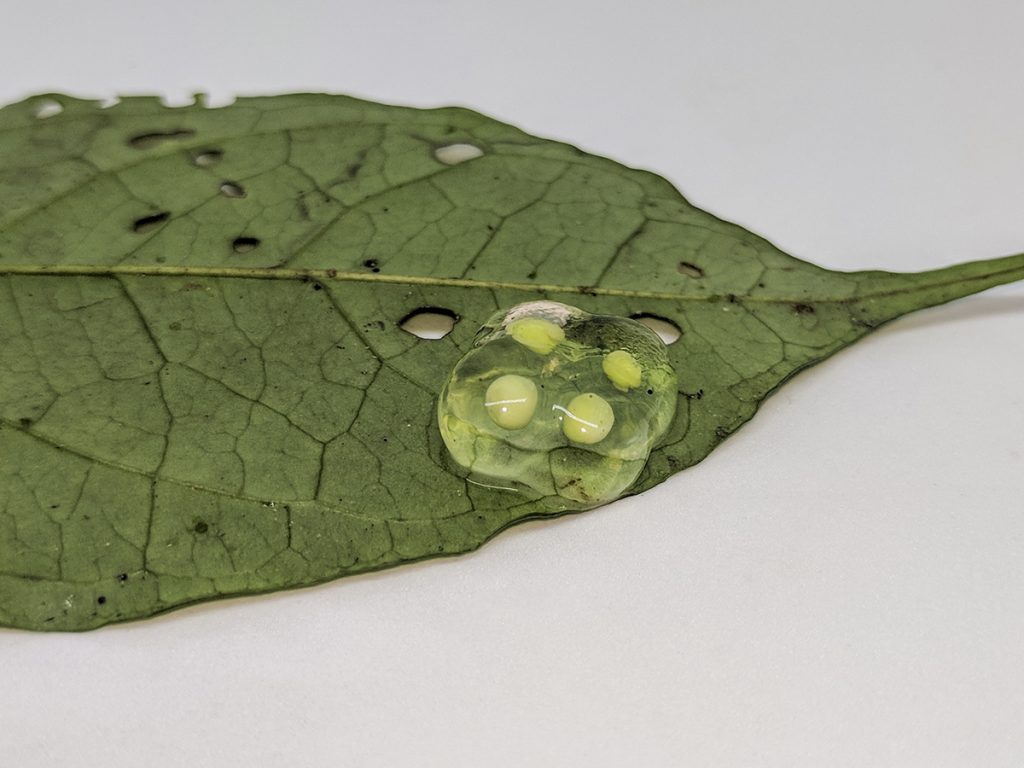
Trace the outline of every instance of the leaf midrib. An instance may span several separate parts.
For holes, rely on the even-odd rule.
[[[885,275],[894,278],[933,276],[937,279],[900,287],[861,293],[846,297],[833,297],[803,294],[794,296],[646,291],[588,286],[495,281],[427,276],[372,274],[321,269],[162,266],[148,265],[0,265],[0,275],[38,276],[155,277],[193,277],[230,279],[313,280],[326,283],[335,282],[383,284],[413,286],[517,290],[540,294],[569,294],[648,299],[683,302],[717,303],[734,297],[746,303],[777,304],[791,304],[812,300],[818,302],[850,303],[933,289],[956,284],[991,279],[1024,272],[1024,253],[992,260],[993,264],[1006,264],[1010,266],[980,274],[965,276],[959,273],[965,264],[919,273],[842,272],[822,270],[829,274],[845,277]]]

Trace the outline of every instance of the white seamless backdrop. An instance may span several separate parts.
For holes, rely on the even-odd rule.
[[[647,493],[579,516],[515,528],[476,553],[294,592],[216,603],[81,635],[45,635],[0,630],[0,763],[9,766],[899,766],[1019,766],[1024,763],[1024,286],[1009,286],[899,321],[788,384],[705,462]],[[120,93],[157,93],[178,104],[203,90],[219,105],[239,94],[324,90],[413,105],[462,104],[666,176],[695,203],[753,229],[795,255],[838,269],[921,269],[1024,250],[1023,5],[1015,0],[791,1],[480,2],[135,2],[7,1],[0,22],[0,103],[52,89],[105,99]]]

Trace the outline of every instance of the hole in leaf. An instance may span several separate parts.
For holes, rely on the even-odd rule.
[[[219,149],[205,149],[193,154],[192,161],[194,165],[205,168],[215,165],[222,159],[224,152]]]
[[[133,147],[139,149],[150,149],[164,142],[184,139],[195,135],[194,129],[175,129],[171,130],[158,132],[150,132],[133,136],[129,140],[129,144]]]
[[[466,143],[457,143],[438,147],[435,151],[435,156],[439,162],[448,165],[456,165],[469,160],[474,159],[483,155],[483,150],[474,145]]]
[[[378,261],[375,259],[368,259],[362,262],[362,266],[368,269],[373,273],[377,273],[381,272]]]
[[[682,275],[695,279],[703,278],[705,273],[702,268],[694,264],[684,261],[680,261],[677,266],[678,270]]]
[[[242,236],[235,239],[232,243],[233,250],[237,253],[246,253],[255,249],[260,245],[261,241],[257,238],[249,236]]]
[[[169,219],[170,213],[166,211],[161,211],[136,219],[133,223],[132,228],[135,233],[144,234],[157,228]]]
[[[220,186],[220,191],[225,197],[232,198],[242,198],[246,196],[245,189],[240,185],[234,182],[228,181],[224,181]]]
[[[665,318],[650,314],[642,313],[631,317],[637,321],[646,326],[656,333],[666,345],[670,345],[676,342],[680,338],[682,331],[674,322]]]
[[[197,533],[202,534],[206,533],[209,529],[208,524],[204,521],[201,520],[195,523],[194,530]]]
[[[37,104],[33,112],[34,116],[38,119],[46,119],[57,115],[64,111],[64,107],[60,103],[52,99],[46,99]]]
[[[450,334],[459,317],[449,309],[433,307],[426,307],[414,311],[400,321],[399,326],[405,331],[421,339],[434,340],[440,339]]]

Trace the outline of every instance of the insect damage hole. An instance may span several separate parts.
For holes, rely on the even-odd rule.
[[[170,218],[170,213],[167,211],[161,211],[136,219],[132,225],[132,230],[138,234],[144,234],[158,228]]]
[[[679,273],[687,277],[695,279],[703,278],[705,274],[702,268],[692,263],[684,261],[680,261],[677,266]]]
[[[456,143],[436,148],[434,153],[437,160],[442,163],[448,165],[456,165],[466,161],[480,157],[484,154],[482,149],[474,145],[466,143]]]
[[[399,328],[421,339],[436,340],[443,338],[449,334],[458,320],[458,315],[446,308],[426,307],[413,311],[399,322]]]
[[[656,333],[666,345],[670,345],[676,342],[680,337],[682,333],[681,329],[672,321],[662,317],[647,313],[632,315],[633,319],[646,326]]]
[[[226,197],[231,198],[242,198],[246,196],[246,191],[240,184],[229,181],[223,181],[219,188],[220,193]]]
[[[194,129],[173,129],[165,131],[156,131],[139,134],[131,137],[128,142],[132,147],[143,150],[153,148],[165,142],[185,139],[195,135]]]
[[[260,239],[250,236],[241,236],[236,238],[232,242],[232,248],[236,254],[246,253],[255,250],[261,243]]]
[[[57,115],[64,111],[64,106],[57,101],[52,99],[46,99],[37,103],[33,111],[34,117],[38,119],[46,119]]]
[[[204,149],[192,154],[191,159],[192,163],[198,167],[205,168],[211,167],[217,164],[223,157],[223,151],[219,149]]]

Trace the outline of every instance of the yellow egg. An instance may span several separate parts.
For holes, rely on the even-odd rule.
[[[594,393],[583,393],[572,399],[566,408],[555,407],[561,412],[562,430],[566,437],[573,442],[583,444],[596,444],[607,436],[614,425],[615,417],[612,408],[605,399]]]
[[[563,328],[554,322],[539,317],[525,317],[511,322],[505,330],[517,342],[538,354],[547,355],[566,337]]]
[[[624,350],[616,350],[606,355],[602,361],[602,369],[609,380],[621,391],[626,391],[640,386],[642,371],[632,354]]]
[[[493,422],[504,429],[515,430],[524,428],[531,420],[537,407],[538,397],[537,386],[529,379],[520,375],[508,374],[495,379],[489,386],[486,392],[484,405]]]

